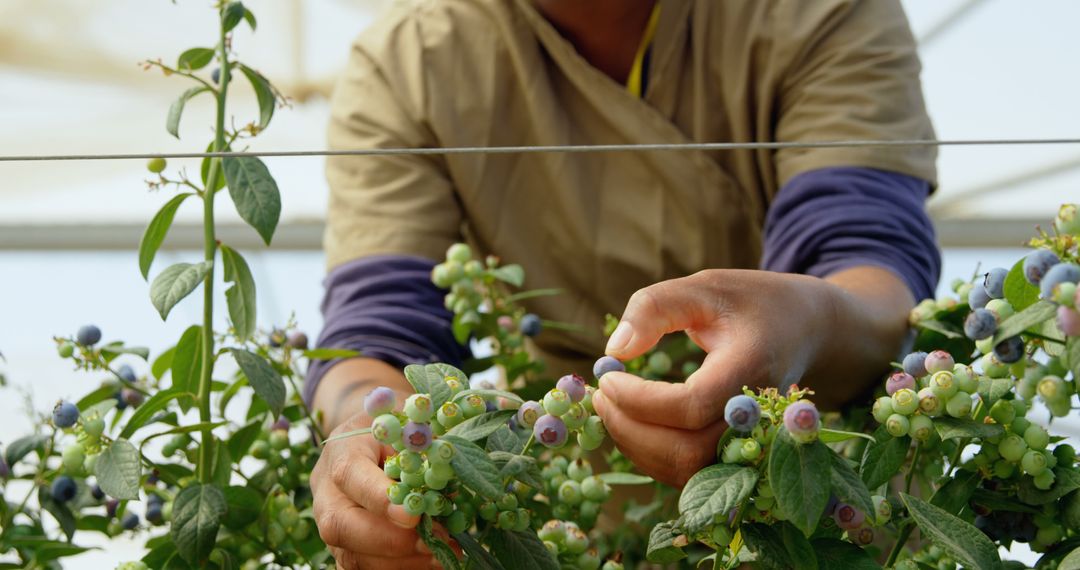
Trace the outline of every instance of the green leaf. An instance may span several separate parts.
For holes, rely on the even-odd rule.
[[[112,385],[105,385],[86,395],[75,403],[77,407],[83,414],[91,406],[109,399],[115,400],[116,387]]]
[[[646,556],[648,561],[660,564],[669,564],[687,557],[682,547],[688,544],[685,536],[675,528],[676,521],[666,521],[653,527],[650,533]]]
[[[430,364],[426,365],[409,365],[404,370],[404,374],[417,393],[427,394],[431,396],[435,409],[439,408],[453,396],[451,390],[444,378],[451,377],[457,378],[463,385],[468,383],[468,377],[456,368],[443,364]]]
[[[424,513],[417,528],[420,537],[429,548],[436,559],[440,564],[444,570],[455,570],[461,568],[454,552],[445,541],[433,534],[432,529],[433,524],[430,515]]]
[[[827,428],[821,428],[819,435],[819,440],[826,444],[837,443],[856,438],[862,438],[871,441],[875,441],[874,437],[864,433],[831,429]]]
[[[752,493],[759,477],[758,472],[753,468],[724,464],[718,464],[703,469],[690,478],[683,490],[678,503],[679,511],[684,520],[683,529],[690,534],[695,534],[712,525],[718,517],[725,521],[730,510],[736,508]]]
[[[149,349],[145,347],[135,347],[125,346],[119,342],[113,342],[101,347],[100,350],[107,361],[111,361],[118,355],[127,354],[137,356],[145,361],[149,359]]]
[[[917,328],[935,331],[947,338],[952,339],[964,338],[965,336],[961,328],[951,323],[934,320],[919,321],[916,325]]]
[[[361,355],[360,351],[353,350],[326,348],[315,348],[317,349],[304,350],[301,354],[305,357],[314,360],[327,360],[356,357]]]
[[[238,339],[244,342],[255,333],[257,312],[256,307],[256,286],[250,270],[244,258],[237,252],[228,246],[222,245],[221,248],[224,267],[224,280],[234,284],[225,291],[229,313]]]
[[[523,268],[519,265],[515,264],[506,265],[490,270],[490,274],[497,280],[507,283],[516,287],[523,287],[525,275]]]
[[[1066,348],[1065,357],[1072,372],[1074,382],[1078,379],[1080,379],[1080,337],[1069,337],[1066,341]]]
[[[1035,303],[1039,300],[1040,288],[1029,283],[1025,277],[1023,271],[1024,259],[1020,259],[1014,265],[1009,272],[1005,280],[1004,287],[1005,298],[1015,311],[1021,311]]]
[[[244,17],[246,9],[241,2],[237,1],[238,2],[231,2],[224,8],[223,23],[224,32],[228,32],[234,29]]]
[[[197,325],[193,325],[184,332],[176,346],[175,353],[171,366],[172,384],[173,388],[184,392],[195,393],[198,389],[202,360],[202,328]],[[182,411],[186,412],[193,404],[193,398],[182,398],[180,402]]]
[[[866,570],[880,570],[881,566],[876,563],[867,551],[849,542],[830,538],[811,540],[811,545],[817,557],[818,567],[825,569]]]
[[[467,532],[463,532],[450,535],[461,547],[463,551],[468,557],[468,566],[471,568],[475,566],[481,570],[504,570],[502,565]]]
[[[193,291],[213,269],[213,262],[205,261],[196,264],[178,263],[167,268],[158,275],[151,284],[150,295],[152,303],[164,320],[175,305]]]
[[[505,492],[498,474],[499,470],[485,450],[468,440],[449,434],[440,438],[453,444],[455,449],[451,464],[458,477],[466,487],[491,500],[498,500]]]
[[[769,570],[789,570],[796,567],[788,552],[783,540],[778,531],[779,525],[775,528],[761,523],[753,523],[740,526],[740,533],[748,549],[756,555],[755,560],[757,567]]]
[[[997,568],[1001,563],[996,546],[980,531],[973,526],[940,508],[905,493],[900,493],[901,499],[925,537],[930,539],[955,560],[967,568],[983,568],[990,569]]]
[[[193,193],[181,193],[169,200],[154,216],[145,231],[139,245],[139,265],[142,276],[147,279],[153,261],[173,221],[179,206]]]
[[[141,560],[151,568],[164,568],[168,560],[176,554],[176,545],[168,540],[161,544],[153,547],[150,550]]]
[[[280,415],[284,406],[286,391],[284,380],[278,372],[262,357],[249,351],[241,349],[228,349],[234,358],[258,397],[264,400],[276,418]]]
[[[559,570],[560,566],[558,562],[538,537],[535,531],[515,532],[492,529],[487,541],[492,553],[504,567],[516,570]]]
[[[999,424],[988,424],[968,418],[939,417],[934,419],[934,425],[942,440],[969,438],[978,438],[987,439],[995,437],[1004,433],[1003,427]]]
[[[49,441],[49,437],[41,434],[32,434],[21,437],[13,441],[6,448],[4,458],[6,463],[9,467],[13,466],[33,451],[44,448],[45,443]]]
[[[876,489],[887,482],[899,472],[906,459],[911,441],[909,437],[894,438],[881,426],[873,433],[876,443],[868,444],[861,461],[860,474],[868,489]]]
[[[532,487],[539,489],[544,487],[539,470],[536,465],[536,459],[530,456],[515,454],[503,451],[494,451],[489,453],[489,456],[499,469],[499,478],[504,480],[508,478],[514,478]]]
[[[212,48],[196,47],[185,51],[178,57],[177,69],[181,71],[195,71],[201,69],[206,66],[213,60],[215,53]]]
[[[516,410],[496,410],[491,412],[487,412],[466,420],[447,431],[447,435],[453,435],[469,441],[478,441],[500,429],[501,427],[506,426],[508,420],[516,414]]]
[[[156,393],[137,408],[118,437],[121,439],[128,439],[140,428],[148,422],[158,412],[163,409],[173,400],[185,393],[175,388],[171,388]]]
[[[209,442],[212,446],[211,481],[220,487],[227,487],[231,478],[233,461],[226,444],[215,437]]]
[[[279,221],[281,209],[280,193],[277,185],[264,163],[260,159],[253,157],[225,157],[223,161],[224,172],[230,194],[241,218],[255,229],[262,238],[266,245],[270,243]]]
[[[1003,493],[990,491],[982,488],[978,488],[972,493],[971,501],[994,511],[1005,511],[1024,512],[1034,514],[1041,512],[1038,508],[1023,504],[1010,494],[1008,495]]]
[[[237,458],[241,458],[245,456],[254,442],[262,432],[262,421],[254,421],[239,429],[230,436],[228,443],[228,448],[232,457]]]
[[[252,31],[255,31],[257,27],[257,21],[255,16],[253,12],[249,9],[245,9],[244,14],[244,19],[249,25]]]
[[[832,466],[830,478],[832,493],[844,502],[854,506],[864,513],[875,513],[875,507],[865,483],[855,472],[845,459],[831,450],[828,450],[832,460]]]
[[[994,346],[1004,340],[1020,334],[1028,329],[1055,317],[1058,305],[1049,301],[1039,301],[1016,313],[1002,322],[992,340]]]
[[[200,164],[200,174],[201,180],[205,188],[209,189],[209,176],[212,162],[221,160],[217,158],[204,157]],[[215,193],[225,187],[225,177],[220,171],[212,190]],[[204,150],[209,153],[215,151],[215,141],[211,141]],[[228,152],[232,150],[230,145],[226,145],[221,152]]]
[[[260,111],[259,128],[266,128],[272,118],[275,108],[276,100],[276,96],[272,87],[267,79],[258,72],[240,63],[239,69],[247,78],[251,84],[256,96]]]
[[[1023,477],[1017,492],[1018,498],[1024,503],[1031,505],[1043,505],[1053,502],[1071,492],[1080,488],[1080,474],[1073,468],[1061,466],[1053,469],[1055,480],[1051,488],[1045,491],[1036,488],[1031,477]]]
[[[167,114],[166,125],[166,129],[168,133],[179,139],[179,124],[186,104],[189,100],[202,93],[209,91],[206,87],[202,86],[190,88],[183,92],[177,100],[173,102]]]
[[[117,439],[100,454],[95,464],[95,476],[100,487],[107,495],[119,499],[138,499],[142,469],[139,451],[127,439]]]
[[[768,466],[769,478],[779,506],[789,517],[790,521],[807,535],[812,534],[826,506],[829,496],[829,487],[821,483],[830,480],[829,472],[831,465],[830,450],[818,440],[808,444],[801,444],[792,439],[785,429],[781,429],[773,443]]]
[[[71,540],[76,530],[77,525],[75,517],[70,508],[65,504],[54,499],[49,488],[44,485],[38,488],[38,497],[39,503],[43,509],[51,514],[56,520],[69,541]]]
[[[607,472],[598,474],[597,477],[609,485],[635,485],[650,484],[656,482],[652,478],[644,475],[622,472]]]
[[[469,396],[474,394],[482,396],[486,399],[493,398],[503,398],[520,404],[525,402],[519,395],[512,392],[490,389],[466,389],[452,396],[451,400],[455,402],[460,401]]]
[[[784,547],[793,563],[792,567],[798,570],[818,570],[818,565],[814,550],[809,540],[796,528],[789,523],[783,522],[778,526]]]
[[[222,490],[212,485],[195,484],[179,492],[174,501],[173,516],[170,534],[177,547],[178,552],[184,559],[193,564],[197,564],[205,560],[213,548],[219,528],[226,510],[226,500]]]
[[[248,487],[240,486],[228,486],[223,493],[226,505],[226,509],[223,521],[224,526],[232,530],[240,530],[258,519],[264,499],[260,493]]]
[[[166,372],[171,369],[176,349],[176,347],[174,346],[159,354],[152,364],[151,369],[151,373],[155,379],[161,380]]]
[[[936,491],[931,499],[931,504],[940,508],[951,514],[959,514],[968,504],[973,494],[980,484],[982,479],[979,473],[974,471],[960,471]]]
[[[518,455],[523,449],[525,442],[512,431],[504,424],[489,435],[485,447],[489,452],[496,451],[503,451]]]

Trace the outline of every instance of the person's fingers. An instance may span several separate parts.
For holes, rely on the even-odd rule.
[[[618,448],[641,470],[661,482],[680,487],[697,471],[715,462],[715,446],[725,428],[721,421],[697,430],[684,430],[641,422],[622,411],[619,406],[605,397],[603,392],[598,392],[594,397],[593,402],[598,414],[603,418],[605,427]]]
[[[420,555],[402,558],[398,557],[382,557],[355,553],[339,548],[331,547],[331,552],[334,556],[336,567],[343,570],[410,570],[434,568],[442,568],[431,555]]]
[[[388,523],[384,517],[355,505],[346,497],[334,489],[328,488],[323,491],[328,495],[320,499],[314,509],[318,529],[321,537],[326,544],[342,548],[354,553],[375,555],[385,557],[409,557],[419,555],[429,556],[430,552],[414,530],[406,529]]]
[[[385,514],[389,520],[400,527],[409,528],[416,527],[420,517],[408,515],[401,506],[390,504],[386,491],[393,482],[375,462],[366,454],[356,449],[347,449],[343,447],[328,458],[329,463],[327,467],[329,478],[342,493],[362,508],[377,514]]]
[[[693,284],[693,276],[660,282],[635,292],[629,300],[619,324],[609,339],[605,353],[621,360],[626,360],[637,357],[655,345],[664,334],[693,328],[708,321],[713,317],[712,310],[714,303],[704,302],[699,287]]]

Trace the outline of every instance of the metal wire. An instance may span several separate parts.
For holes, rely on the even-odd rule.
[[[103,154],[23,155],[0,156],[0,162],[81,161],[150,159],[155,158],[178,159],[187,158],[265,157],[359,156],[440,155],[481,154],[570,153],[669,151],[691,151],[768,150],[825,148],[904,148],[909,147],[1049,145],[1069,145],[1080,144],[1080,138],[1059,138],[1055,139],[989,139],[945,140],[855,140],[833,141],[709,143],[665,143],[481,147],[411,148],[381,148],[342,150],[260,151],[226,152],[131,153]]]

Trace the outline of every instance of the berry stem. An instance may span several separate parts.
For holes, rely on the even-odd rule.
[[[913,452],[908,471],[905,477],[905,493],[910,494],[913,479],[920,453],[921,445],[916,444]]]
[[[222,174],[222,158],[212,158],[207,178],[206,192],[202,195],[204,206],[204,258],[212,264],[204,280],[204,296],[202,342],[202,361],[198,394],[200,421],[207,425],[211,420],[211,383],[214,361],[213,314],[213,286],[215,273],[213,263],[216,257],[217,245],[215,234],[214,207],[215,189]],[[216,94],[216,116],[214,152],[222,152],[226,149],[225,132],[225,119],[226,99],[230,76],[224,15],[224,7],[219,12],[219,41],[217,49],[221,65],[220,89]],[[199,451],[198,475],[202,484],[210,483],[212,478],[210,467],[212,459],[211,454],[212,428],[203,428]]]
[[[900,553],[903,549],[914,527],[910,520],[904,522],[896,541],[884,566],[886,568],[892,568],[896,561]]]

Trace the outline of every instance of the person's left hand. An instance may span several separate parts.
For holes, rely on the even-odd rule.
[[[639,356],[655,345],[664,334],[683,330],[707,353],[702,366],[683,383],[644,380],[631,374],[614,372],[603,375],[594,405],[619,449],[642,471],[660,481],[680,487],[700,469],[715,462],[716,445],[725,427],[723,412],[727,399],[741,391],[742,387],[784,387],[798,381],[820,355],[824,339],[837,322],[839,288],[820,279],[798,275],[745,270],[708,270],[686,277],[662,282],[638,291],[630,299],[619,325],[609,340],[606,353],[623,361]]]

